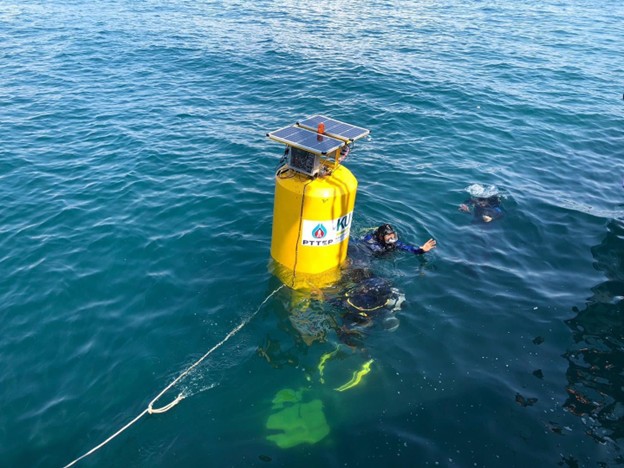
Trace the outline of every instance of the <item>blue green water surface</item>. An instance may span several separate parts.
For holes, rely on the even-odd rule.
[[[71,462],[129,422],[170,382],[247,318],[251,320],[160,401],[165,404],[182,391],[187,397],[170,412],[145,417],[78,466],[276,466],[489,466],[612,466],[624,462],[624,80],[624,6],[620,0],[471,1],[165,1],[4,0],[0,7],[0,466],[57,467]],[[327,362],[325,383],[320,382],[316,365],[340,340],[331,323],[336,312],[315,301],[310,320],[326,325],[324,338],[308,344],[291,319],[291,291],[282,288],[259,307],[280,284],[269,272],[274,173],[282,149],[264,134],[312,114],[324,114],[371,129],[370,139],[359,142],[346,164],[360,181],[351,239],[383,221],[394,224],[405,241],[417,244],[436,237],[439,248],[420,259],[406,254],[370,260],[374,273],[389,279],[407,298],[395,330],[377,326],[368,329],[363,351],[348,352]],[[320,441],[283,448],[267,438],[273,398],[285,388],[320,403],[329,431]],[[496,184],[504,195],[505,218],[490,224],[477,224],[457,209],[471,183]],[[370,357],[375,360],[361,384],[343,393],[334,390]]]

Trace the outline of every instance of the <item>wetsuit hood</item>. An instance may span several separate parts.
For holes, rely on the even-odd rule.
[[[394,242],[390,243],[385,241],[385,236],[389,234],[395,234],[397,240],[398,239],[398,235],[394,229],[390,224],[384,224],[379,226],[375,232],[375,236],[378,243],[382,245],[386,249],[392,249],[395,247]]]

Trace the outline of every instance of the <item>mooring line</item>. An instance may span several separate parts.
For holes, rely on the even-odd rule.
[[[212,353],[226,342],[248,324],[270,298],[285,286],[283,284],[269,294],[259,306],[254,313],[244,320],[227,334],[224,339],[214,346],[208,351],[198,360],[183,372],[154,398],[145,409],[132,420],[109,437],[104,441],[67,465],[63,468],[68,468],[74,465],[81,460],[92,454],[107,444],[134,424],[147,414],[160,414],[166,412],[178,404],[185,396],[182,391],[171,403],[159,408],[153,408],[154,403],[160,399],[164,394],[179,382]]]

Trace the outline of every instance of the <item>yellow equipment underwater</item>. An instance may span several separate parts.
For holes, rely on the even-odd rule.
[[[371,372],[371,364],[375,361],[372,358],[362,365],[359,371],[354,371],[350,380],[341,386],[333,389],[337,391],[342,392],[360,384],[364,376]],[[319,377],[320,384],[325,384],[324,375],[324,371],[327,361],[335,357],[340,350],[340,345],[338,345],[334,351],[328,352],[322,355],[318,365]]]
[[[282,282],[294,289],[308,289],[310,283],[320,287],[339,280],[339,267],[345,261],[357,189],[357,181],[351,172],[341,164],[350,152],[355,141],[370,134],[369,130],[341,122],[321,115],[317,115],[267,134],[270,139],[286,145],[285,157],[276,173],[276,181],[271,250],[271,256],[282,268],[275,268],[274,272]]]
[[[339,387],[334,389],[341,392],[347,390],[356,386],[361,382],[362,378],[370,372],[371,366],[374,361],[375,360],[371,359],[363,364],[362,368],[358,371],[355,371],[350,381]]]
[[[322,440],[331,432],[323,410],[323,402],[319,399],[304,401],[304,389],[295,390],[287,388],[279,391],[274,398],[272,409],[274,413],[269,416],[266,427],[269,432],[266,438],[282,449],[290,448],[302,444],[314,444]]]
[[[322,355],[318,365],[320,383],[324,383],[324,370],[326,362],[334,356],[336,355],[336,354],[340,349],[339,345],[334,351],[326,353]]]

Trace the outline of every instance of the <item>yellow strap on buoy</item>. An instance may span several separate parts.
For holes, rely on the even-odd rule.
[[[361,381],[364,376],[369,373],[371,369],[371,364],[375,361],[372,359],[365,363],[359,371],[354,372],[352,377],[350,381],[339,387],[334,390],[342,392],[358,385]]]

